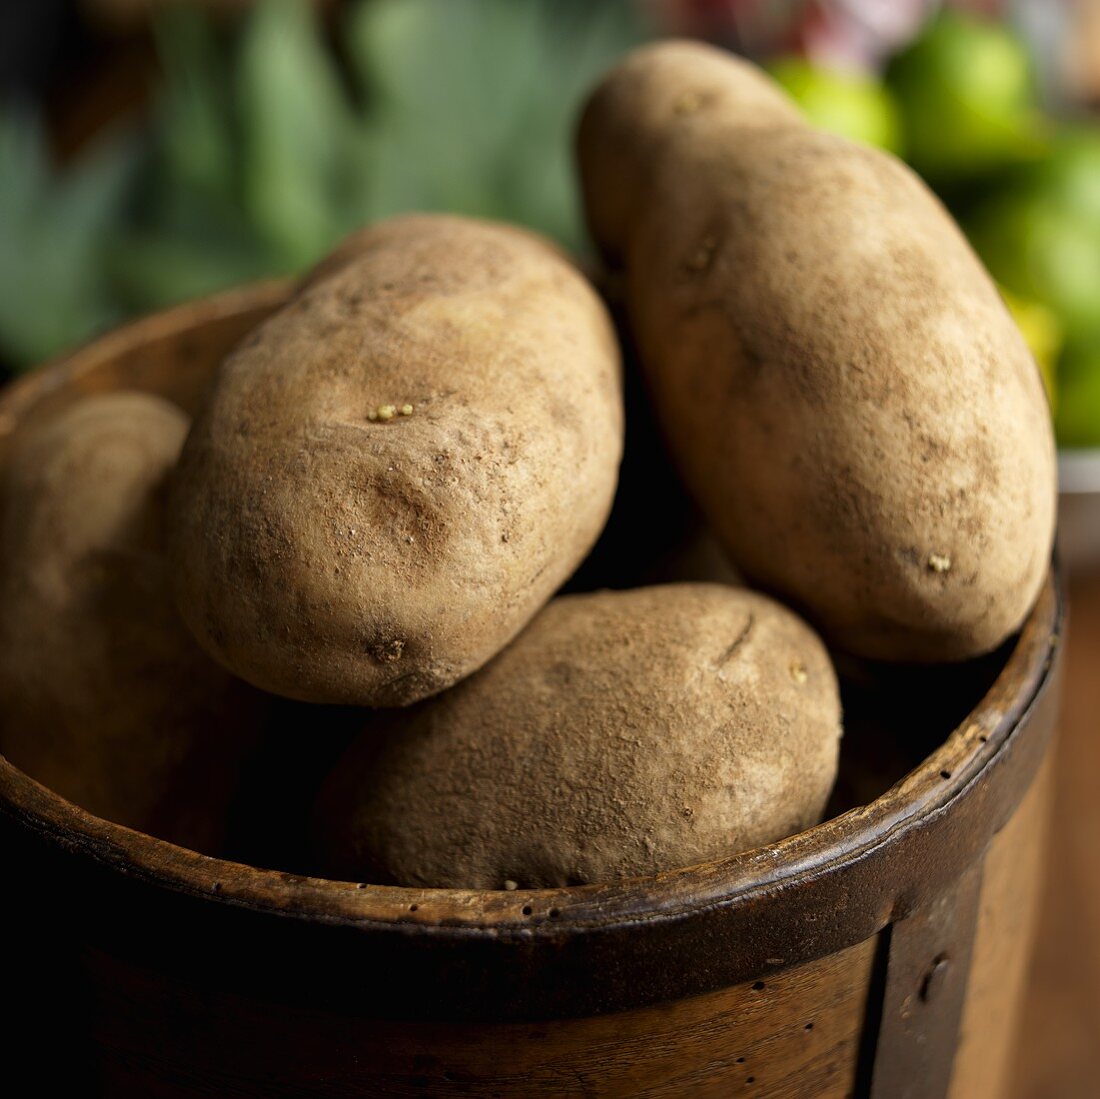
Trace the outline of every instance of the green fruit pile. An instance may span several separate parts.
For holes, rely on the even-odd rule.
[[[1069,126],[1043,114],[1028,49],[1007,26],[948,8],[931,20],[917,39],[890,60],[881,80],[870,74],[839,73],[800,59],[785,59],[772,65],[773,73],[818,126],[900,153],[936,190],[966,230],[971,241],[998,284],[1043,373],[1051,400],[1057,437],[1062,448],[1100,447],[1100,127],[1077,123]]]

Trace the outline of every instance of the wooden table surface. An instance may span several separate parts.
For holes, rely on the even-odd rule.
[[[1063,713],[1056,756],[1057,790],[1049,855],[1047,887],[1032,966],[1031,987],[1019,1035],[1016,1077],[1009,1099],[1097,1099],[1100,1095],[1100,573],[1071,582],[1069,637],[1066,655]]]

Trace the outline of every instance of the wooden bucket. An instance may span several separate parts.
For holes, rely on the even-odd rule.
[[[1040,878],[1049,785],[1045,763],[1055,716],[1063,601],[1051,579],[1019,638],[989,660],[957,669],[895,672],[864,748],[899,737],[926,741],[916,767],[879,797],[774,846],[685,870],[608,885],[512,893],[408,889],[319,880],[205,857],[89,816],[0,759],[0,842],[7,883],[8,945],[8,1073],[14,1072],[22,1049],[36,1051],[33,1071],[44,1088],[68,1081],[71,1094],[119,1097],[478,1096],[761,1096],[985,1099],[1002,1095]],[[239,337],[287,296],[285,284],[268,284],[232,292],[140,321],[15,384],[0,400],[0,461],[9,431],[80,394],[125,387],[155,391],[193,408],[214,364]],[[849,700],[849,739],[859,739],[860,707]],[[59,1053],[44,1063],[38,1054],[46,1035]]]

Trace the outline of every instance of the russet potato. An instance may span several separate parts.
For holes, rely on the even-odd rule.
[[[684,480],[745,578],[802,609],[832,644],[865,658],[925,662],[963,660],[991,650],[1018,628],[1036,597],[1049,563],[1055,512],[1054,449],[1047,406],[1036,367],[992,282],[951,218],[919,179],[896,158],[811,128],[777,86],[750,64],[703,44],[670,41],[643,48],[615,67],[590,97],[578,133],[579,162],[589,224],[604,255],[625,280],[628,313],[658,417]]]
[[[841,729],[837,684],[828,655],[816,635],[791,612],[761,595],[717,584],[674,584],[625,591],[560,597],[552,602],[510,646],[479,672],[442,695],[400,713],[377,715],[338,763],[319,798],[317,833],[322,868],[333,877],[416,886],[498,889],[513,883],[525,889],[607,881],[705,862],[774,841],[818,822],[835,778]]]
[[[17,767],[91,813],[208,853],[217,853],[244,758],[254,744],[267,709],[267,700],[212,662],[188,634],[176,613],[162,541],[166,480],[182,445],[189,421],[179,409],[156,396],[122,391],[84,399],[15,435],[0,480],[0,749]]]
[[[172,550],[180,611],[202,645],[227,668],[260,687],[301,701],[382,707],[406,705],[450,686],[485,663],[524,626],[582,560],[604,525],[614,492],[623,434],[618,349],[605,307],[578,271],[554,247],[524,230],[458,217],[422,215],[392,219],[352,238],[315,272],[288,306],[257,329],[223,365],[184,449],[172,498]]]

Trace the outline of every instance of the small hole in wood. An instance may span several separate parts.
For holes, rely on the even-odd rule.
[[[941,779],[947,780],[952,777],[952,773],[947,770],[941,770],[940,775]]]
[[[804,1027],[804,1031],[812,1031],[814,1026],[813,1022],[808,1022]]]
[[[556,918],[560,916],[560,908],[554,907],[549,910],[549,916],[552,918]]]
[[[983,734],[978,738],[981,743],[987,743],[989,739],[987,735]]]
[[[746,1084],[749,1085],[755,1083],[755,1076],[750,1076],[746,1078]]]
[[[222,888],[222,883],[218,882],[214,882],[212,888],[214,892],[220,892]]]
[[[763,981],[757,981],[752,985],[752,989],[759,992],[764,990],[766,986]]]
[[[419,905],[414,903],[409,906],[409,912],[417,912]]]
[[[735,1063],[740,1064],[744,1064],[746,1059],[742,1056],[737,1058]]]
[[[927,1003],[937,999],[945,984],[950,970],[950,957],[945,953],[936,957],[924,977],[919,990],[920,998]]]
[[[522,914],[529,917],[532,913],[532,907],[529,905],[525,905],[522,909]]]

